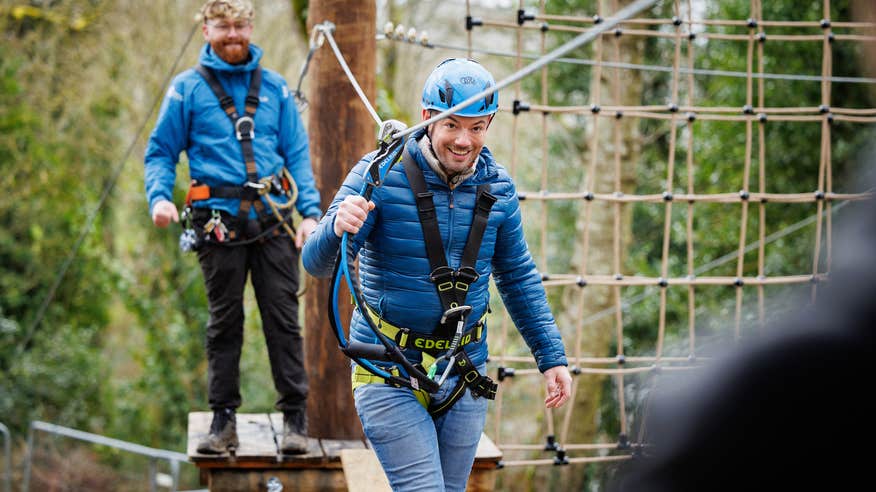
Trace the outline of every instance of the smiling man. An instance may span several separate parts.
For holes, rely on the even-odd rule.
[[[413,134],[403,150],[403,163],[392,168],[367,202],[360,194],[366,169],[375,155],[369,154],[353,168],[303,251],[304,266],[312,275],[329,276],[344,233],[349,233],[359,256],[359,273],[367,309],[354,311],[350,327],[350,340],[371,344],[380,343],[367,324],[366,316],[403,350],[406,358],[443,383],[435,393],[395,386],[355,364],[352,369],[353,395],[360,420],[394,490],[464,491],[485,422],[487,400],[495,398],[496,385],[486,374],[486,315],[489,305],[489,279],[492,275],[507,309],[532,352],[546,384],[545,407],[556,408],[570,397],[571,381],[561,337],[547,303],[544,288],[524,238],[518,197],[510,177],[485,146],[487,132],[498,108],[498,94],[490,94]],[[423,88],[421,117],[425,120],[496,85],[492,75],[479,63],[465,59],[449,59],[436,66]],[[392,375],[400,372],[393,362],[371,361]]]
[[[186,202],[194,246],[204,275],[210,315],[206,332],[209,404],[214,413],[209,433],[196,449],[200,453],[220,454],[238,446],[235,411],[240,406],[239,371],[244,319],[243,295],[247,277],[251,277],[261,317],[275,388],[280,395],[275,406],[284,413],[284,432],[280,449],[286,454],[306,452],[305,408],[308,386],[303,360],[303,346],[298,317],[298,250],[315,227],[321,212],[309,157],[308,139],[295,103],[283,77],[259,66],[263,50],[251,43],[254,15],[252,4],[245,0],[208,0],[202,7],[204,45],[197,66],[176,76],[167,93],[145,155],[145,188],[154,225],[163,228],[180,219],[172,198],[180,152],[187,154],[192,182]],[[293,205],[303,218],[295,232],[292,226]],[[293,185],[297,185],[297,200],[291,204]]]

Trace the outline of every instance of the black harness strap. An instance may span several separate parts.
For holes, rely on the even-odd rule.
[[[448,264],[438,224],[436,211],[433,199],[433,193],[428,190],[422,170],[406,150],[403,157],[404,169],[415,197],[427,255],[431,267],[430,279],[435,285],[444,310],[464,305],[469,286],[479,278],[475,266],[492,207],[496,201],[496,197],[489,193],[489,184],[478,185],[476,205],[473,219],[458,270],[454,270]],[[447,323],[438,329],[440,336],[449,336],[452,332],[452,323]]]
[[[406,150],[403,155],[404,169],[415,198],[427,253],[431,268],[430,279],[435,285],[444,310],[464,305],[469,288],[479,277],[475,267],[478,255],[488,222],[491,209],[498,199],[489,192],[489,184],[478,185],[476,203],[472,223],[458,268],[454,270],[448,264],[441,236],[432,192],[428,191],[423,172],[410,154]],[[429,403],[428,412],[435,418],[449,410],[464,394],[467,386],[475,397],[495,398],[497,385],[492,379],[479,373],[460,344],[454,353],[453,369],[459,376],[457,384],[444,401]],[[434,335],[446,339],[453,335],[455,320],[449,321],[437,327]]]
[[[465,387],[467,386],[474,397],[483,397],[491,400],[495,399],[498,386],[492,379],[479,373],[464,350],[462,350],[457,353],[454,365],[455,370],[460,376],[456,385],[447,398],[440,402],[431,402],[428,407],[428,411],[433,418],[436,418],[448,411],[464,394]]]
[[[240,143],[247,173],[247,181],[243,186],[240,196],[241,200],[238,216],[242,221],[247,221],[251,207],[255,208],[258,214],[262,214],[264,207],[259,197],[259,188],[263,185],[259,184],[253,146],[254,130],[254,116],[259,104],[259,98],[262,76],[260,65],[252,73],[247,95],[245,99],[245,112],[243,116],[239,115],[232,99],[225,91],[212,69],[203,65],[199,65],[194,68],[205,80],[219,101],[220,106],[230,119],[234,127],[236,138]]]

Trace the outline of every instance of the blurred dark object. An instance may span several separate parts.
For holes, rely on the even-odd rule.
[[[851,204],[849,213],[840,217],[829,281],[819,285],[815,305],[807,305],[804,298],[798,313],[766,328],[763,338],[742,342],[705,369],[686,378],[660,379],[644,421],[644,446],[637,450],[633,459],[618,470],[611,491],[815,490],[824,491],[856,490],[871,480],[876,404],[872,395],[876,361],[876,215],[876,202],[870,201]],[[872,169],[876,159],[873,155],[866,166]]]

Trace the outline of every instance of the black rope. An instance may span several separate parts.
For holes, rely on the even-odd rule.
[[[40,306],[34,320],[29,327],[26,335],[18,350],[19,355],[30,348],[33,336],[41,322],[49,305],[53,300],[58,288],[87,236],[91,230],[98,214],[105,204],[123,170],[125,163],[130,157],[142,133],[163,96],[165,92],[164,88],[168,86],[184,54],[200,25],[200,22],[195,22],[187,39],[166,76],[159,92],[155,97],[147,113],[135,134],[123,157],[115,167],[112,175],[101,195],[96,206],[87,219],[85,225],[66,259],[62,265],[46,297]]]

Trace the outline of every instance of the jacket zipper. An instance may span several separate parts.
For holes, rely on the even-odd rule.
[[[447,257],[448,265],[452,255],[450,254],[453,241],[454,220],[455,216],[454,209],[454,199],[453,201],[454,190],[450,188],[448,195],[448,206],[449,210],[448,229],[448,241],[445,249]]]

